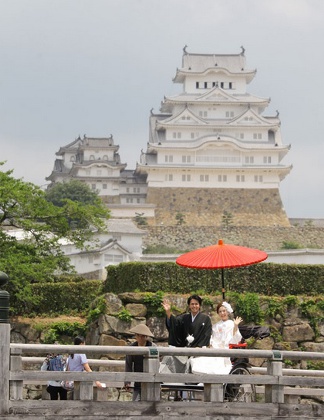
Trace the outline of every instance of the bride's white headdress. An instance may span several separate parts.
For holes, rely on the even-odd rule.
[[[223,306],[225,307],[228,313],[233,313],[233,310],[231,306],[228,302],[223,302],[222,305]]]

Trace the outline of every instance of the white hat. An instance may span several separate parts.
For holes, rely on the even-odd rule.
[[[129,330],[129,333],[134,334],[138,334],[151,337],[154,337],[153,333],[150,330],[145,324],[140,324],[134,327]]]

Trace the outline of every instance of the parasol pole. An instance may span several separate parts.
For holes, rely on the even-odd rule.
[[[222,267],[221,272],[222,288],[222,296],[224,302],[225,300],[225,287],[224,274],[224,270]]]

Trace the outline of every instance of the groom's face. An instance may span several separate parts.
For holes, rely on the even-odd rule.
[[[200,306],[199,302],[195,299],[191,299],[190,303],[189,304],[189,309],[192,315],[196,315],[199,311],[200,310]]]

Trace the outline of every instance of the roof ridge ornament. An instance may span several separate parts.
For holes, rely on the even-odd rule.
[[[187,50],[186,50],[188,46],[186,44],[183,48],[183,50],[184,54],[188,54]]]
[[[242,49],[241,54],[242,55],[244,56],[245,52],[245,48],[243,46],[239,47]]]

